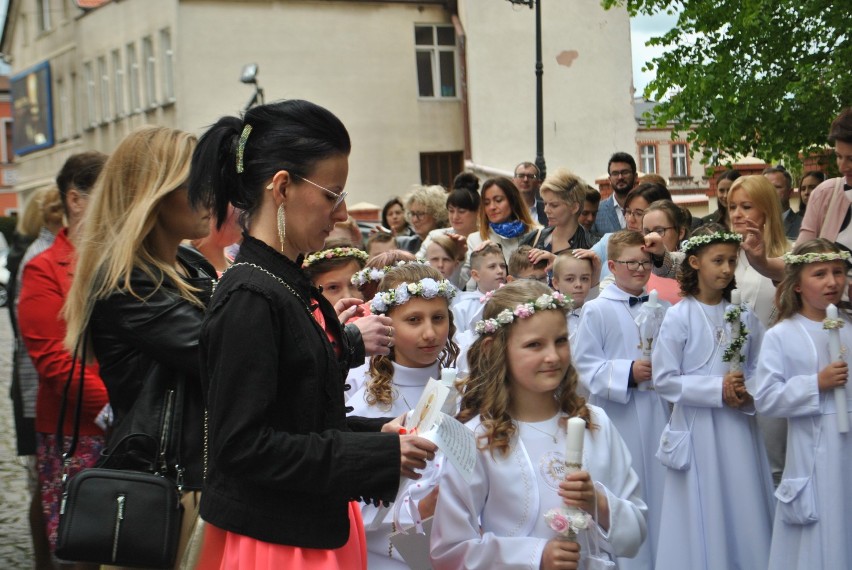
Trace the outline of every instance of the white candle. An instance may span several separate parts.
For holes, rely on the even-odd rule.
[[[576,417],[572,417],[567,420],[566,437],[566,446],[565,459],[567,468],[566,473],[570,473],[579,469],[576,467],[582,465],[582,458],[586,426],[586,422],[582,418]]]
[[[736,306],[741,305],[741,293],[739,289],[733,289],[731,292],[731,304],[736,305]]]
[[[841,386],[834,389],[834,395],[838,429],[839,433],[847,433],[849,430],[849,425],[846,394],[845,387]],[[828,329],[829,350],[831,361],[836,362],[842,360],[841,347],[840,330],[836,328]],[[834,304],[829,304],[826,308],[826,319],[835,320],[839,318],[838,309]]]
[[[441,381],[444,385],[452,387],[457,377],[457,368],[444,368],[441,372]]]
[[[652,307],[657,307],[658,305],[658,293],[656,289],[650,291],[649,296],[649,300],[648,298],[647,304]]]

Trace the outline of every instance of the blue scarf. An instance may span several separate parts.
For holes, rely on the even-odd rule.
[[[513,221],[509,221],[500,223],[489,223],[490,228],[498,235],[504,238],[516,238],[526,233],[527,229],[525,225],[522,221],[517,220]]]

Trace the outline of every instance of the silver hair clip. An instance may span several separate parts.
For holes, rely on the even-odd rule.
[[[244,165],[243,160],[245,147],[249,136],[252,130],[252,126],[250,124],[246,124],[243,129],[239,139],[236,154],[236,172],[240,174],[244,172]]]

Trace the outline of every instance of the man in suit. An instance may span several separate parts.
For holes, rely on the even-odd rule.
[[[529,209],[531,217],[544,227],[548,226],[548,220],[544,210],[544,205],[538,194],[538,189],[541,183],[539,168],[532,162],[522,162],[515,167],[513,182],[518,189],[525,203]]]
[[[781,166],[765,168],[763,174],[775,187],[779,197],[786,236],[790,239],[796,240],[798,236],[802,221],[802,217],[799,213],[791,211],[790,204],[790,198],[792,191],[792,178],[789,172]]]
[[[637,178],[637,172],[635,160],[630,154],[623,152],[615,152],[608,161],[608,173],[613,193],[606,199],[601,201],[596,220],[592,228],[592,233],[602,236],[607,233],[618,231],[627,227],[623,212],[624,204],[627,194],[634,188]]]

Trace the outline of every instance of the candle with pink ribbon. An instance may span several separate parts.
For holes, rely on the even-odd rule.
[[[845,322],[839,318],[838,309],[834,304],[829,304],[826,309],[826,318],[822,327],[827,331],[828,336],[830,357],[832,362],[843,361],[841,337],[840,339],[840,329]],[[849,425],[847,403],[846,388],[842,386],[834,388],[834,396],[837,419],[838,432],[846,434],[849,430]]]
[[[590,515],[579,508],[563,506],[559,508],[551,509],[545,513],[544,517],[550,528],[554,530],[560,539],[576,542],[577,538],[577,531],[588,528],[591,521]],[[565,472],[566,476],[582,469],[584,439],[586,427],[586,422],[582,418],[572,417],[567,420],[565,451]]]

